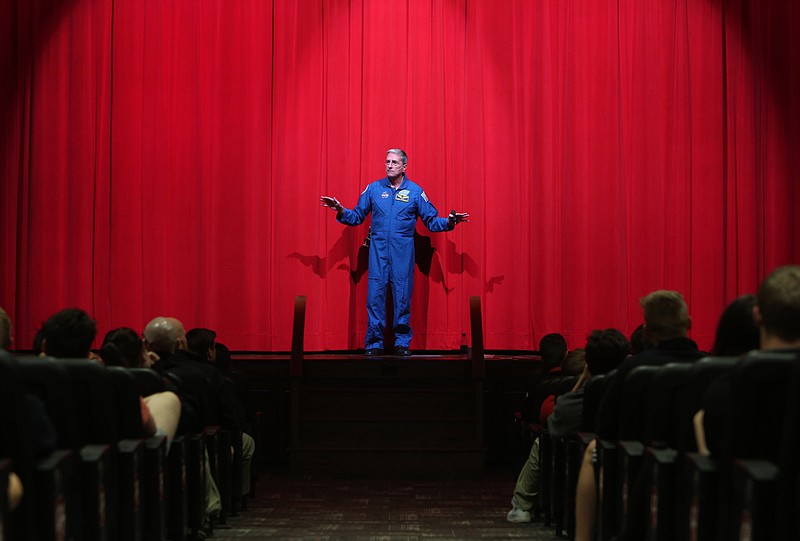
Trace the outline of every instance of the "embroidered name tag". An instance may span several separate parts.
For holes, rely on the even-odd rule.
[[[409,202],[409,190],[402,190],[398,192],[397,193],[395,199],[399,201],[405,202]]]

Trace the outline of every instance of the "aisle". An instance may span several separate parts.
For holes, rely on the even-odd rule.
[[[249,509],[228,520],[227,528],[215,530],[213,539],[220,541],[258,541],[270,539],[346,540],[373,540],[410,541],[426,539],[514,539],[549,540],[556,539],[553,529],[544,527],[541,521],[526,525],[510,524],[505,520],[514,484],[507,474],[487,476],[478,480],[435,481],[383,480],[348,480],[305,477],[296,479],[288,475],[263,477],[259,480],[256,499],[249,502]]]

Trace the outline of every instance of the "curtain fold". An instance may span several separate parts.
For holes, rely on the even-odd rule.
[[[487,349],[533,349],[547,332],[563,332],[572,348],[581,347],[589,330],[614,326],[629,334],[641,321],[638,299],[656,288],[676,289],[687,298],[694,321],[692,336],[708,349],[721,309],[738,294],[752,292],[772,267],[800,261],[798,173],[800,169],[800,6],[791,0],[508,1],[474,0],[260,0],[145,2],[130,0],[11,0],[2,6],[2,149],[0,303],[13,317],[17,347],[27,348],[41,322],[63,306],[82,306],[97,320],[100,334],[123,325],[140,330],[155,315],[176,316],[188,327],[212,327],[233,350],[284,351],[290,349],[293,298],[307,295],[306,348],[311,351],[361,348],[366,324],[366,254],[361,246],[369,224],[345,229],[319,202],[320,194],[334,195],[351,207],[368,183],[382,176],[385,149],[402,146],[409,154],[408,176],[422,185],[442,216],[453,209],[471,212],[473,221],[443,235],[418,227],[416,285],[411,307],[415,349],[456,349],[468,325],[468,298],[481,296]]]

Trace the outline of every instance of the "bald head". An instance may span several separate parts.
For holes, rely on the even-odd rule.
[[[174,353],[178,349],[186,350],[186,343],[185,330],[183,324],[175,318],[159,316],[150,321],[145,328],[144,333],[144,337],[150,350],[156,352]]]

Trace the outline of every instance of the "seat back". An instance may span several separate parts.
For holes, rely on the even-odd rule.
[[[144,437],[143,429],[139,390],[139,386],[135,377],[128,369],[120,367],[108,367],[107,370],[109,379],[112,385],[113,395],[114,412],[117,423],[117,429],[120,439],[139,439]]]
[[[155,370],[148,368],[131,368],[127,370],[135,377],[138,388],[138,394],[145,397],[153,394],[165,391],[165,386],[161,377]]]
[[[682,388],[687,385],[692,365],[685,363],[668,363],[660,368],[651,381],[647,399],[647,411],[643,443],[659,448],[670,447],[675,448],[682,425],[687,423],[691,425],[691,418],[678,419],[674,416],[675,412],[674,405],[678,399]]]
[[[690,365],[691,369],[685,384],[676,390],[676,396],[673,406],[672,419],[691,419],[702,407],[703,396],[712,383],[725,373],[733,369],[738,363],[738,357],[731,357],[707,356]],[[693,452],[697,450],[693,424],[680,421],[678,425],[673,429],[677,432],[672,436],[676,439],[673,444],[674,448],[688,452]]]
[[[20,478],[27,493],[32,486],[34,475],[31,440],[24,414],[26,410],[24,387],[16,362],[7,352],[0,350],[0,428],[0,461],[6,458],[5,482],[10,471],[15,471]],[[0,527],[5,529],[5,533],[8,539],[33,537],[35,529],[34,522],[34,507],[30,504],[32,497],[23,498],[20,508],[9,516],[7,508],[2,510],[4,519]],[[7,487],[4,483],[1,488],[4,505],[6,505]],[[12,520],[5,520],[8,516]]]
[[[618,441],[632,440],[640,441],[644,439],[650,385],[660,367],[646,365],[633,368],[626,376],[620,391],[620,413],[618,435]]]
[[[72,384],[66,367],[54,358],[26,357],[19,359],[18,367],[20,375],[28,391],[38,397],[44,404],[48,415],[57,433],[57,448],[73,450],[77,455],[81,444],[76,422],[76,412],[72,400]]]
[[[726,435],[725,453],[730,458],[754,458],[770,460],[777,463],[783,432],[784,416],[776,413],[788,411],[791,378],[798,356],[794,353],[770,352],[752,352],[741,358],[741,362],[734,369],[730,408],[733,423],[729,425]]]
[[[599,374],[588,379],[584,385],[584,394],[581,425],[581,432],[594,432],[595,428],[595,418],[605,390],[606,378],[606,374]]]
[[[733,464],[736,459],[758,459],[768,461],[774,464],[778,462],[784,438],[783,425],[786,417],[780,412],[786,412],[789,407],[792,377],[798,361],[796,353],[765,351],[758,351],[743,355],[734,370],[728,406],[729,413],[720,454],[720,481],[718,487],[718,539],[728,539],[734,537],[740,524],[739,513],[742,493],[737,492],[733,480]]]
[[[793,370],[790,387],[789,401],[787,406],[785,423],[783,429],[784,437],[782,443],[778,465],[780,473],[778,486],[777,509],[777,521],[776,530],[778,534],[777,539],[800,539],[800,523],[797,519],[800,513],[800,467],[797,458],[797,453],[800,448],[800,364],[796,364]]]
[[[82,445],[93,444],[116,444],[119,439],[114,405],[115,401],[113,384],[107,367],[87,359],[58,359],[58,363],[63,365],[67,370],[72,386],[72,400],[77,413],[76,421]]]

